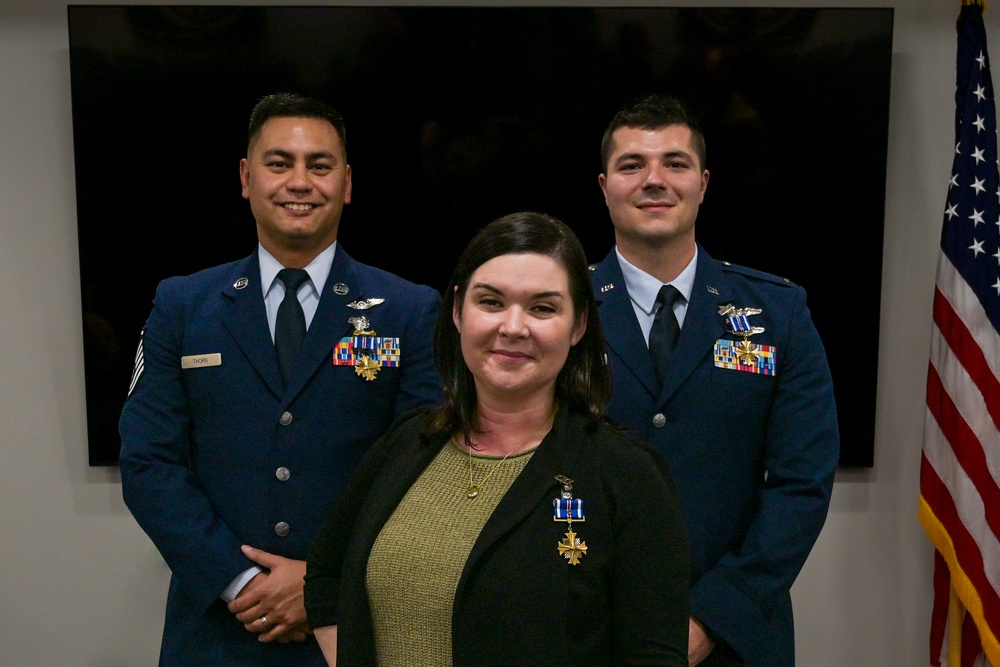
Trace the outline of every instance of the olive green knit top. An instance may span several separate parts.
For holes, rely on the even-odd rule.
[[[381,531],[369,556],[366,582],[372,616],[378,665],[382,667],[452,667],[451,633],[453,600],[464,565],[480,532],[504,495],[529,461],[535,448],[506,458],[472,455],[472,481],[481,488],[478,497],[469,499],[470,475],[469,453],[452,440],[441,451],[411,487]]]

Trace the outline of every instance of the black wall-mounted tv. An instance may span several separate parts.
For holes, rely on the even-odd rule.
[[[708,144],[709,189],[696,226],[699,240],[713,256],[782,275],[804,286],[831,364],[840,419],[843,466],[872,466],[893,9],[106,6],[68,6],[73,118],[90,464],[114,465],[120,448],[117,421],[131,376],[133,355],[158,280],[248,255],[256,245],[253,219],[238,186],[238,160],[245,154],[247,115],[260,96],[277,91],[301,92],[328,100],[344,112],[354,181],[353,201],[345,210],[339,241],[358,259],[443,290],[459,251],[477,229],[498,215],[525,209],[542,210],[568,222],[579,234],[593,262],[602,258],[614,243],[611,225],[597,183],[600,135],[621,103],[643,92],[670,92],[686,100],[701,116]]]

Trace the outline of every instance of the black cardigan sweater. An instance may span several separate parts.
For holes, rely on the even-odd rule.
[[[626,665],[686,666],[689,606],[688,551],[675,486],[658,453],[606,425],[589,426],[584,415],[561,408],[551,430],[483,528],[464,567],[455,596],[452,629],[454,667],[557,665],[589,666]],[[368,555],[382,527],[414,481],[446,442],[445,437],[428,443],[419,436],[427,412],[420,411],[403,417],[371,448],[341,500],[335,506],[310,549],[305,588],[305,602],[311,627],[338,625],[338,663],[343,667],[376,666],[374,639],[365,581]],[[573,479],[573,497],[584,500],[585,522],[573,522],[573,529],[589,548],[578,565],[571,565],[556,547],[565,537],[567,524],[553,520],[553,502],[561,490],[557,474]]]

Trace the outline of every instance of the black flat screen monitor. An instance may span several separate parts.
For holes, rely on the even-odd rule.
[[[238,161],[245,153],[247,117],[256,100],[273,91],[294,91],[326,99],[346,116],[354,192],[341,224],[340,242],[355,258],[443,290],[458,254],[473,233],[491,219],[516,210],[541,210],[564,220],[579,234],[592,261],[601,260],[613,245],[612,229],[598,185],[600,136],[618,106],[641,93],[668,92],[683,98],[700,116],[708,144],[709,188],[697,222],[698,240],[714,257],[778,274],[804,286],[833,371],[842,440],[842,466],[872,466],[893,12],[889,9],[85,6],[68,7],[72,96],[90,464],[115,465],[120,447],[117,422],[131,376],[134,351],[158,281],[248,255],[256,246],[255,230],[248,204],[240,195]],[[726,396],[718,396],[719,419],[726,419]]]

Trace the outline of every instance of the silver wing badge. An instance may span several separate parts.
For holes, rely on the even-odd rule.
[[[366,310],[371,308],[384,302],[384,298],[375,297],[362,300],[358,300],[348,303],[347,306],[353,309],[360,310]]]

